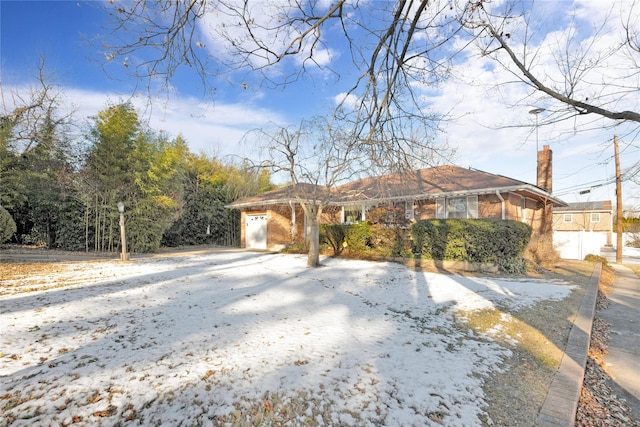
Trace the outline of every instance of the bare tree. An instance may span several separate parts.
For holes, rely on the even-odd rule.
[[[399,138],[406,136],[406,128],[397,124],[411,120],[423,126],[436,126],[438,117],[429,110],[423,92],[447,78],[457,55],[479,46],[481,55],[488,55],[513,76],[512,82],[529,85],[531,94],[520,101],[529,105],[540,99],[551,102],[549,122],[588,115],[610,119],[613,125],[623,122],[640,122],[636,96],[640,56],[638,1],[616,3],[587,30],[588,34],[577,25],[570,25],[564,33],[536,22],[550,17],[534,15],[538,3],[494,2],[487,0],[409,0],[363,3],[353,0],[337,0],[328,5],[324,2],[225,0],[221,1],[191,0],[186,2],[138,0],[128,4],[114,3],[111,10],[116,22],[111,36],[104,45],[106,57],[131,69],[135,76],[168,82],[180,66],[191,67],[212,89],[223,73],[246,68],[262,73],[265,83],[288,85],[304,74],[321,69],[333,72],[338,79],[353,78],[353,84],[336,113],[349,120],[355,137],[366,143],[380,143],[379,132]],[[333,69],[326,59],[338,52],[349,55],[353,68],[350,76]],[[555,70],[549,69],[548,55],[555,59]],[[142,59],[134,63],[130,58],[138,53]],[[617,30],[620,39],[610,39]],[[606,39],[604,48],[599,42]]]
[[[318,234],[320,217],[331,196],[331,189],[339,180],[347,178],[355,171],[395,171],[413,168],[432,162],[435,157],[447,158],[451,152],[443,145],[435,142],[434,133],[438,130],[439,116],[431,111],[422,90],[437,85],[449,72],[449,58],[436,54],[463,28],[449,11],[449,3],[424,1],[374,2],[364,6],[355,1],[339,0],[328,6],[323,2],[302,2],[287,0],[270,2],[193,0],[186,2],[163,0],[151,3],[141,0],[126,4],[114,3],[109,9],[115,22],[103,45],[105,58],[110,62],[119,63],[135,77],[146,80],[149,88],[159,80],[167,86],[180,67],[188,67],[199,75],[205,87],[213,90],[221,78],[229,78],[236,70],[248,70],[260,74],[262,84],[287,86],[306,74],[329,71],[338,79],[349,77],[333,69],[328,60],[336,51],[325,34],[332,33],[350,57],[349,73],[356,76],[350,89],[343,93],[331,119],[305,122],[299,127],[256,131],[250,137],[260,137],[267,148],[268,156],[261,166],[268,166],[275,172],[285,172],[296,190],[296,198],[304,210],[311,233],[308,265],[317,265],[319,252]]]
[[[365,160],[360,153],[356,142],[342,134],[339,129],[334,129],[323,117],[317,117],[304,122],[297,126],[288,128],[275,126],[271,129],[258,129],[246,135],[247,143],[260,146],[265,150],[264,159],[257,167],[266,168],[287,178],[290,184],[291,195],[304,211],[305,223],[309,232],[307,239],[309,246],[307,265],[311,267],[319,266],[319,229],[324,210],[331,202],[335,195],[332,190],[338,183],[348,180],[358,171]]]
[[[6,92],[0,84],[0,131],[4,135],[3,142],[9,150],[16,154],[23,154],[29,151],[43,140],[43,128],[56,128],[65,126],[69,124],[72,112],[61,114],[62,96],[60,91],[56,89],[46,71],[45,61],[42,57],[38,67],[35,86],[21,90],[13,90]]]
[[[108,61],[123,65],[135,77],[145,79],[149,86],[161,80],[167,86],[180,67],[188,67],[199,75],[206,87],[213,92],[220,79],[227,78],[236,70],[251,70],[262,75],[262,85],[289,85],[304,75],[321,71],[332,73],[338,79],[353,78],[353,86],[342,95],[342,101],[335,112],[337,118],[349,125],[353,138],[368,146],[379,155],[389,143],[404,154],[403,159],[419,158],[420,146],[415,152],[401,141],[415,138],[414,132],[436,131],[440,117],[429,109],[428,101],[421,90],[435,86],[449,74],[450,55],[442,55],[440,51],[451,49],[449,43],[463,28],[449,8],[449,2],[401,0],[397,2],[375,2],[364,5],[352,0],[337,0],[327,7],[325,2],[287,0],[264,2],[226,0],[222,1],[193,0],[186,2],[163,0],[152,2],[139,0],[131,3],[114,3],[108,8],[114,20],[111,33],[104,38],[101,49]],[[330,60],[339,53],[349,57],[349,74],[333,69]]]
[[[548,122],[556,122],[580,116],[600,117],[610,120],[611,127],[626,122],[640,122],[637,97],[637,79],[640,72],[640,57],[638,29],[639,12],[637,2],[603,3],[608,9],[590,25],[579,21],[580,17],[574,15],[564,30],[543,27],[535,20],[546,20],[549,16],[536,14],[533,1],[530,9],[523,12],[516,12],[517,3],[495,6],[489,0],[468,2],[461,16],[461,23],[472,32],[482,55],[490,56],[513,79],[508,82],[529,86],[529,94],[521,99],[521,104],[532,105],[537,101],[547,104]]]

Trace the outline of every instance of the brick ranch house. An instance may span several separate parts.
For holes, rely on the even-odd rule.
[[[551,195],[551,150],[546,146],[538,154],[538,186],[510,178],[473,169],[449,165],[423,169],[402,174],[394,174],[357,180],[325,191],[320,187],[309,184],[291,185],[255,196],[239,199],[226,207],[241,210],[241,246],[246,248],[278,250],[290,244],[303,242],[307,233],[303,211],[298,201],[301,196],[308,200],[322,199],[324,205],[322,223],[347,223],[366,220],[367,212],[376,207],[391,206],[404,208],[406,217],[410,220],[460,218],[493,218],[526,222],[533,227],[532,244],[536,245],[543,241],[552,243],[552,209],[567,204]]]

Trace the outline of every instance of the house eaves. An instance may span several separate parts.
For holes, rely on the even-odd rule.
[[[373,204],[385,202],[392,202],[422,200],[445,198],[463,197],[473,195],[483,195],[499,193],[525,193],[522,195],[532,195],[550,202],[555,206],[568,206],[566,202],[552,196],[545,191],[536,186],[529,184],[503,187],[493,187],[478,189],[461,190],[427,194],[406,194],[397,196],[379,197],[367,197],[363,195],[359,198],[353,196],[347,200],[334,200],[328,204],[338,206],[342,206],[364,204]]]
[[[271,199],[260,201],[250,201],[242,203],[234,203],[223,206],[228,209],[237,209],[253,207],[253,208],[262,206],[267,207],[267,206],[280,205],[284,204],[305,202],[310,203],[320,203],[320,200],[307,199],[303,199],[294,197],[289,197],[287,198]]]

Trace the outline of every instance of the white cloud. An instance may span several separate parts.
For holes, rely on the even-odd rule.
[[[358,97],[353,94],[343,93],[338,94],[334,96],[335,105],[341,105],[347,108],[356,108],[359,101]]]
[[[457,164],[467,165],[530,182],[535,183],[536,120],[529,112],[533,107],[542,107],[548,110],[539,115],[539,148],[548,143],[554,151],[554,190],[610,178],[613,149],[610,142],[615,132],[623,132],[622,128],[610,129],[613,121],[588,116],[549,124],[549,114],[562,106],[518,81],[521,73],[510,66],[507,58],[503,57],[511,73],[486,57],[468,54],[460,57],[452,73],[455,78],[445,82],[434,97],[432,88],[428,89],[430,103],[437,112],[450,113],[454,120],[444,124],[447,141],[458,148]],[[576,91],[582,97],[604,96],[605,105],[614,109],[638,111],[638,100],[635,95],[620,100],[620,88],[639,88],[638,77],[633,75],[633,70],[637,70],[637,63],[632,68],[624,55],[605,56],[623,37],[619,15],[614,14],[601,33],[596,34],[593,27],[580,20],[589,17],[591,22],[601,21],[604,13],[597,14],[596,10],[611,9],[607,2],[576,2],[579,12],[575,17],[582,26],[575,28],[568,26],[577,22],[570,19],[571,4],[563,4],[566,14],[564,20],[544,15],[537,23],[539,32],[546,24],[557,29],[545,35],[544,39],[531,39],[527,48],[534,52],[534,71],[547,84],[563,89],[564,77],[558,66],[556,49],[565,47],[566,36],[573,36],[572,49],[564,51],[575,61],[581,51],[589,54],[584,65],[596,58],[606,58],[599,67],[583,66],[582,85]],[[589,193],[591,200],[611,198],[610,186]],[[514,51],[521,52],[524,47],[515,33],[510,40]],[[563,196],[566,201],[585,200],[576,193]],[[525,28],[523,23],[512,22],[511,26],[517,30]],[[598,86],[601,81],[615,81],[616,85]],[[460,46],[467,41],[459,39]]]
[[[322,45],[308,43],[314,34],[306,35],[302,41],[303,32],[309,29],[308,23],[301,20],[290,24],[290,16],[300,16],[297,3],[286,0],[273,0],[266,2],[254,2],[247,6],[241,2],[232,0],[223,4],[219,4],[209,9],[199,22],[199,31],[204,39],[204,44],[212,58],[227,64],[232,64],[232,68],[243,62],[256,69],[260,69],[265,73],[272,76],[286,73],[287,64],[292,63],[286,59],[276,57],[283,52],[292,52],[300,49],[300,53],[290,58],[298,68],[304,60],[311,57],[321,67],[328,66],[335,58],[338,53]],[[320,4],[318,10],[326,11],[326,4]],[[251,30],[251,37],[246,30],[247,25]],[[252,54],[237,54],[240,50]],[[304,62],[307,67],[310,63]]]
[[[241,103],[209,103],[193,98],[173,98],[169,100],[149,100],[144,96],[130,98],[123,95],[76,89],[65,89],[67,111],[73,110],[76,123],[80,123],[112,104],[131,100],[142,121],[147,121],[153,130],[167,132],[172,138],[181,134],[188,143],[192,152],[197,153],[202,151],[210,155],[223,156],[233,154],[242,156],[251,154],[251,147],[243,147],[240,142],[244,134],[253,129],[265,126],[269,123],[285,123],[286,119],[281,114],[263,108]]]

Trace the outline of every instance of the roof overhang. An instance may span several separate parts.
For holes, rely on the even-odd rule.
[[[551,195],[537,186],[528,184],[505,187],[492,187],[481,189],[460,190],[430,194],[410,194],[395,196],[372,198],[354,198],[350,200],[334,200],[330,204],[339,206],[365,204],[374,204],[384,202],[422,200],[461,197],[476,195],[484,195],[500,193],[517,193],[524,197],[533,197],[551,202],[555,206],[568,206],[567,203]]]
[[[500,193],[515,193],[525,197],[541,199],[551,203],[555,206],[568,206],[567,203],[551,195],[537,186],[527,184],[514,186],[504,187],[493,187],[480,189],[462,190],[429,194],[410,194],[394,196],[370,198],[354,196],[348,199],[336,199],[323,201],[319,199],[305,199],[297,197],[283,197],[258,201],[249,201],[242,203],[233,203],[225,206],[225,208],[234,209],[241,209],[264,207],[295,203],[324,203],[330,206],[347,206],[352,205],[375,204],[386,202],[425,200],[433,199],[461,197],[475,195],[484,195]]]
[[[261,201],[250,201],[242,203],[232,203],[223,207],[231,209],[238,209],[262,207],[295,203],[321,203],[321,201],[316,199],[305,199],[294,197],[289,197],[285,198],[270,199]]]

